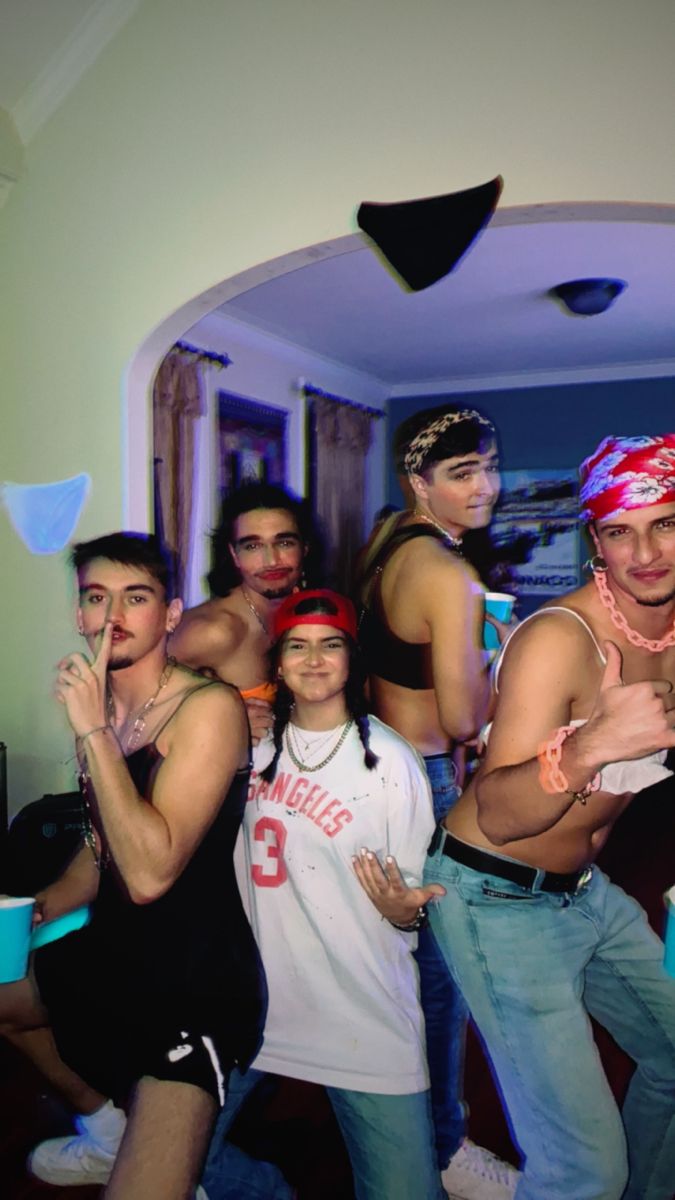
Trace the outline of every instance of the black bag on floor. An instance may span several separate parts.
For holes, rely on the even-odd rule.
[[[25,806],[14,818],[7,833],[0,863],[0,891],[12,895],[32,896],[57,878],[68,864],[82,841],[82,801],[79,791],[55,795],[47,795]]]

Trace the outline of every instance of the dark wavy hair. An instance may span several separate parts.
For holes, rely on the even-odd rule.
[[[86,542],[75,543],[70,550],[70,563],[79,575],[82,569],[95,559],[102,558],[120,564],[139,567],[143,569],[163,587],[167,602],[175,597],[175,563],[169,550],[163,546],[156,535],[125,531],[117,531]]]
[[[487,446],[497,439],[497,432],[488,417],[481,413],[482,421],[469,417],[450,426],[438,437],[423,460],[418,473],[424,476],[439,462],[449,458],[462,456],[473,453],[484,453]],[[405,459],[410,443],[425,427],[446,414],[466,410],[477,411],[468,396],[465,404],[449,403],[417,412],[406,419],[395,430],[393,442],[393,453],[397,473],[406,474]]]
[[[256,510],[284,510],[292,516],[302,542],[307,546],[307,553],[302,567],[308,586],[318,586],[321,580],[322,549],[308,503],[281,486],[252,481],[223,496],[218,523],[211,536],[211,568],[207,576],[211,596],[225,597],[240,583],[240,577],[229,550],[233,540],[235,521],[244,514]]]
[[[360,649],[355,641],[348,634],[343,634],[347,642],[349,657],[349,669],[344,691],[346,706],[350,717],[354,720],[364,751],[364,764],[368,770],[374,769],[380,759],[369,746],[370,728],[365,697],[365,687],[367,673]],[[283,680],[279,678],[274,706],[273,736],[275,751],[272,760],[260,774],[262,779],[269,783],[274,779],[283,743],[283,733],[289,721],[294,702],[293,694]],[[281,654],[286,638],[293,633],[292,629],[285,632],[272,647],[269,653],[271,678],[276,679]],[[320,598],[309,598],[305,603],[307,615],[330,613],[329,603]]]

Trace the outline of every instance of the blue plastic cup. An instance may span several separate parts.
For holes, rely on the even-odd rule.
[[[664,965],[667,973],[675,978],[675,885],[667,891],[664,898],[665,902],[667,915],[666,920]]]
[[[27,972],[28,958],[30,947],[32,919],[35,898],[2,897],[0,901],[0,983],[10,983],[24,978]]]
[[[499,620],[506,623],[511,620],[515,598],[512,594],[488,592],[485,595],[485,605],[486,611]],[[483,643],[486,650],[498,650],[500,646],[497,630],[488,622],[484,621]]]

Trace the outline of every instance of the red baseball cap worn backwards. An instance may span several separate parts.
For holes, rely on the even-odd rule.
[[[304,624],[329,626],[342,631],[356,641],[357,637],[357,620],[354,606],[348,598],[330,589],[310,589],[294,593],[286,597],[276,612],[274,618],[273,636],[275,641],[279,639],[283,633],[292,628]],[[311,612],[301,611],[305,606],[305,602],[313,599],[324,601],[323,607],[329,610],[325,612]]]

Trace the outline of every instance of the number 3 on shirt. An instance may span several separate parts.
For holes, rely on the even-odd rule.
[[[265,859],[264,864],[254,863],[251,868],[251,875],[254,883],[261,887],[277,887],[283,884],[287,879],[287,873],[283,857],[283,852],[286,839],[286,830],[281,821],[271,817],[262,817],[256,822],[253,832],[254,841],[263,843],[265,850]]]

